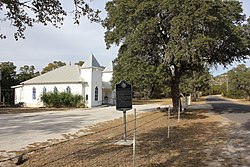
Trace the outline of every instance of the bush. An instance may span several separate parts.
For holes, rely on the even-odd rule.
[[[81,106],[82,100],[83,102],[83,97],[80,95],[75,95],[71,93],[64,92],[52,93],[54,92],[49,92],[41,95],[41,100],[46,106],[51,107],[77,107]]]

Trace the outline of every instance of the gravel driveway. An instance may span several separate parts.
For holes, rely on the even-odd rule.
[[[82,129],[88,128],[88,127],[97,123],[115,119],[122,117],[122,112],[115,110],[115,107],[98,107],[100,108],[84,109],[78,109],[67,111],[58,112],[54,111],[50,112],[28,113],[12,114],[0,114],[0,151],[14,151],[20,150],[33,143],[46,141],[49,139],[58,139],[63,138],[63,134],[75,133]],[[138,112],[149,112],[154,110],[160,105],[156,104],[147,104],[145,105],[135,105],[132,107],[136,108]],[[133,114],[132,110],[127,112],[129,114]]]

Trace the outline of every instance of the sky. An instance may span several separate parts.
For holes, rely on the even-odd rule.
[[[21,39],[17,41],[14,39],[13,34],[15,32],[15,28],[8,23],[0,23],[0,31],[8,36],[6,40],[0,40],[0,62],[12,61],[18,69],[22,66],[27,65],[35,65],[36,70],[40,71],[49,63],[55,61],[62,61],[68,64],[77,62],[81,60],[86,61],[88,57],[92,54],[94,55],[102,66],[109,67],[111,66],[111,61],[117,57],[118,51],[118,46],[113,46],[107,51],[104,39],[104,34],[105,30],[99,23],[90,23],[89,19],[83,18],[79,26],[74,24],[72,13],[66,17],[64,24],[60,29],[49,26],[45,26],[37,24],[33,27],[28,27],[25,32],[26,39]],[[107,15],[104,9],[105,3],[109,0],[95,0],[90,2],[91,6],[102,10],[101,18],[103,18]],[[211,73],[216,76],[234,67],[240,63],[234,63],[226,69],[220,66],[216,69],[211,69]],[[244,12],[249,18],[250,14],[250,0],[241,0],[243,3]],[[63,0],[63,5],[67,11],[73,11],[73,1]],[[246,59],[246,65],[250,67],[250,59]],[[2,14],[0,11],[0,18]]]

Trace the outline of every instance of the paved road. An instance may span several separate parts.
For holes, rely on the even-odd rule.
[[[0,151],[4,150],[8,151],[19,150],[33,143],[38,142],[46,141],[47,139],[62,138],[62,134],[74,133],[81,129],[86,128],[97,123],[115,119],[122,117],[122,112],[116,111],[114,107],[103,107],[105,108],[83,109],[77,109],[69,111],[65,111],[55,112],[57,111],[49,112],[30,113],[10,114],[0,114]],[[147,105],[134,105],[138,112],[146,112],[155,110],[159,105],[157,104],[149,104]],[[132,114],[133,112],[129,110],[128,114]]]
[[[248,105],[238,104],[228,100],[221,98],[218,96],[209,96],[206,100],[206,104],[211,106],[210,107],[210,108],[213,112],[221,114],[222,116],[227,118],[235,122],[240,123],[245,130],[249,130],[250,132],[250,106]]]

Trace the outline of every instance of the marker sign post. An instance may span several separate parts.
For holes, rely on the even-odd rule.
[[[116,110],[121,111],[123,111],[124,130],[124,142],[126,142],[126,111],[131,110],[132,108],[132,86],[125,81],[124,80],[117,84],[116,85]]]

